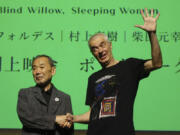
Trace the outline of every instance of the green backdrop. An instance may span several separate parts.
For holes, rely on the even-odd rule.
[[[164,0],[111,0],[20,0],[0,0],[0,90],[0,128],[21,128],[22,126],[17,116],[16,110],[17,98],[19,89],[28,87],[34,85],[34,83],[31,72],[31,66],[32,58],[39,54],[45,54],[49,55],[58,62],[57,67],[57,72],[53,79],[55,86],[71,96],[74,114],[81,114],[88,111],[89,107],[85,105],[86,89],[88,76],[101,68],[98,63],[91,54],[87,45],[87,41],[91,35],[97,32],[103,32],[108,35],[109,39],[112,40],[114,57],[119,60],[133,57],[147,59],[151,58],[150,46],[149,41],[145,32],[133,26],[137,24],[144,24],[139,10],[143,8],[154,9],[155,15],[160,11],[160,16],[157,27],[157,33],[163,56],[163,68],[152,72],[149,78],[141,80],[134,107],[134,121],[136,130],[152,130],[175,131],[180,131],[180,109],[179,105],[180,101],[180,56],[179,52],[180,48],[180,37],[179,0],[164,1]],[[75,129],[87,129],[87,125],[79,124],[75,124]]]

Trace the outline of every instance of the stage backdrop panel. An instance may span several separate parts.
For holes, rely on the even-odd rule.
[[[32,76],[31,70],[32,58],[39,54],[46,54],[51,56],[57,62],[57,72],[53,79],[53,82],[57,88],[67,93],[71,96],[74,114],[81,114],[89,110],[89,107],[85,105],[87,82],[89,75],[101,68],[90,52],[87,43],[90,36],[98,32],[102,32],[107,34],[113,45],[113,52],[116,59],[120,60],[132,57],[147,59],[151,58],[151,52],[150,45],[147,33],[140,29],[133,27],[137,24],[143,24],[143,20],[140,13],[140,9],[145,8],[149,10],[153,7],[155,15],[160,11],[160,16],[157,27],[157,33],[163,57],[163,67],[159,70],[152,72],[149,78],[145,79],[140,82],[134,108],[134,116],[135,128],[138,130],[153,130],[176,131],[180,131],[180,109],[179,105],[180,101],[180,53],[180,26],[179,10],[180,0],[174,0],[169,1],[159,0],[110,0],[21,0],[0,0],[0,91],[0,128],[21,128],[22,126],[18,118],[16,111],[18,92],[20,88],[24,88],[35,85]],[[75,129],[87,129],[87,125],[79,124],[75,124]]]

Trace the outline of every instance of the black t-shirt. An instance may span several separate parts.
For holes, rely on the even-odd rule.
[[[88,135],[134,135],[133,114],[133,107],[136,94],[139,82],[141,79],[146,77],[150,74],[144,70],[144,64],[145,60],[143,60],[132,58],[126,59],[128,60],[121,61],[117,64],[108,68],[103,69],[91,75],[88,80],[88,84],[86,100],[86,105],[90,105],[91,107],[90,122],[88,128]]]

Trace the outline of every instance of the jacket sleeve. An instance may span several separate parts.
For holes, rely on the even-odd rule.
[[[71,99],[69,95],[67,95],[65,104],[67,105],[65,105],[66,109],[66,113],[70,113],[73,114],[72,108]]]
[[[28,99],[29,94],[27,90],[24,89],[20,90],[18,95],[17,112],[18,116],[20,120],[23,125],[24,126],[28,128],[32,128],[46,130],[54,130],[55,126],[55,116],[47,114],[43,115],[40,114],[40,111],[39,113],[34,111],[33,106],[33,105],[29,103],[31,102],[29,98]]]
[[[69,95],[67,95],[65,99],[66,100],[65,103],[66,113],[70,113],[73,114],[72,106],[71,101],[71,99]],[[63,134],[70,135],[74,135],[74,125],[72,125],[71,128],[63,128],[63,129],[65,133]]]

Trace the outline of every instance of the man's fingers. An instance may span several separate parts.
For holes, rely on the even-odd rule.
[[[154,13],[154,9],[151,9],[151,17],[153,17]]]
[[[143,29],[145,28],[141,25],[136,25],[134,26],[142,29]]]
[[[160,14],[159,12],[155,18],[155,20],[159,20],[158,19],[160,15]]]
[[[66,114],[66,119],[69,121],[73,121],[73,115],[69,113]]]
[[[71,122],[68,122],[67,125],[68,128],[70,128],[72,124]]]
[[[141,10],[141,14],[143,19],[145,19],[144,13],[142,9]]]
[[[58,123],[59,126],[64,127],[65,123],[65,122],[61,123]]]
[[[67,127],[70,128],[72,124],[71,122],[65,122],[62,126],[63,128]]]
[[[149,17],[149,14],[147,8],[145,8],[145,12],[147,17]]]

